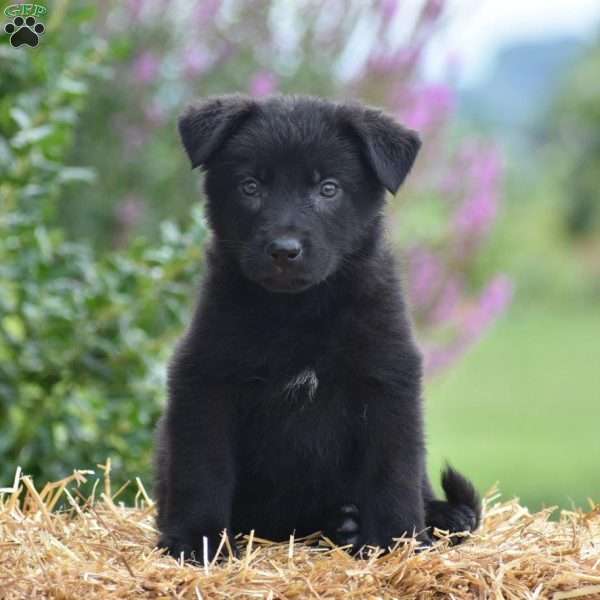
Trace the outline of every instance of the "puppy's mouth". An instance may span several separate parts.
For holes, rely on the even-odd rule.
[[[246,278],[270,292],[285,294],[298,294],[320,284],[331,272],[331,257],[324,253],[318,258],[322,260],[306,260],[298,261],[298,265],[294,260],[291,264],[277,264],[273,262],[264,260],[264,256],[259,256],[258,260],[251,254],[241,256],[240,264],[241,269]]]
[[[291,294],[303,292],[314,285],[314,281],[304,277],[285,277],[269,276],[259,280],[260,285],[261,285],[270,292],[279,293],[287,293]]]

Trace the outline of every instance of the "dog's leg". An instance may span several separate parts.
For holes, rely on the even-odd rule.
[[[179,558],[183,553],[184,559],[191,559],[201,563],[212,560],[217,549],[222,531],[230,528],[235,472],[232,439],[232,390],[227,386],[204,385],[196,380],[183,381],[177,380],[170,387],[169,405],[161,425],[158,463],[161,467],[157,492],[164,496],[158,498],[158,512],[157,523],[161,532],[159,546],[167,549],[172,556]]]
[[[395,544],[394,538],[416,536],[421,544],[429,545],[431,540],[425,528],[425,521],[422,498],[419,485],[410,477],[406,460],[398,460],[398,455],[395,461],[391,462],[385,459],[375,466],[364,484],[366,490],[360,505],[361,525],[359,546],[377,546],[386,549]]]
[[[421,487],[424,455],[423,439],[418,390],[412,398],[408,385],[400,390],[389,387],[354,382],[353,389],[365,399],[363,464],[356,482],[356,489],[359,498],[360,524],[359,545],[378,546],[384,549],[394,545],[394,538],[416,535],[421,544],[430,544],[430,539],[425,529],[425,514]]]

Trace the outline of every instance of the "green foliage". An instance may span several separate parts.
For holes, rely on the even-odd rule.
[[[98,258],[86,242],[72,243],[58,225],[57,200],[73,182],[88,184],[96,177],[92,168],[67,164],[74,128],[87,101],[90,81],[103,75],[106,46],[87,29],[93,13],[55,12],[55,29],[79,32],[78,40],[49,42],[54,32],[50,21],[45,45],[30,53],[0,45],[0,443],[0,481],[10,481],[17,465],[43,480],[62,477],[74,467],[90,468],[110,455],[116,467],[126,465],[126,472],[144,475],[150,471],[151,432],[163,402],[165,357],[189,312],[191,288],[202,265],[201,247],[206,231],[199,211],[194,212],[185,233],[172,223],[163,222],[156,242],[137,240],[125,251],[111,251]]]
[[[555,115],[560,135],[560,151],[561,161],[567,154],[565,197],[565,221],[568,232],[572,235],[580,237],[600,232],[600,203],[599,199],[600,181],[600,87],[598,75],[600,71],[600,35],[597,41],[586,53],[567,80],[564,91],[556,104]]]
[[[72,144],[74,126],[87,98],[89,82],[101,72],[100,63],[105,55],[106,47],[97,37],[85,35],[85,29],[79,26],[82,34],[78,40],[69,42],[57,34],[56,27],[77,29],[80,16],[76,11],[66,21],[49,25],[43,49],[31,52],[15,49],[8,45],[7,35],[2,37],[3,43],[0,47],[0,194],[3,212],[11,209],[33,213],[41,212],[47,217],[52,212],[57,196],[66,184],[94,179],[94,173],[90,169],[65,166],[65,158]]]
[[[9,481],[15,465],[20,464],[27,472],[47,478],[61,477],[74,466],[89,467],[111,455],[115,466],[126,465],[126,472],[148,474],[151,432],[161,406],[165,388],[163,374],[166,355],[187,313],[191,283],[201,262],[200,250],[205,230],[198,212],[189,231],[183,234],[173,223],[163,223],[160,242],[154,246],[139,240],[127,252],[111,253],[97,261],[86,245],[65,242],[61,230],[47,228],[37,220],[14,212],[3,215],[0,221],[0,278],[3,283],[0,293],[0,451],[4,459],[0,468],[0,480]]]

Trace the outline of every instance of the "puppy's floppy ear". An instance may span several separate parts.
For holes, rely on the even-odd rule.
[[[225,95],[217,97],[209,97],[189,107],[183,115],[178,119],[178,128],[182,142],[194,168],[200,166],[204,166],[211,157],[234,131],[251,113],[256,107],[255,101],[248,97],[240,95]]]
[[[418,134],[414,131],[405,128],[380,110],[347,105],[341,107],[344,118],[351,129],[359,139],[366,157],[381,183],[394,195],[407,176],[415,160],[421,145]]]

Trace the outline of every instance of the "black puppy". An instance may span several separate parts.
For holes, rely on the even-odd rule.
[[[382,216],[386,189],[395,194],[410,170],[421,144],[417,136],[377,110],[307,97],[281,97],[258,101],[240,95],[208,99],[189,109],[178,123],[182,140],[193,166],[206,169],[207,216],[214,235],[208,253],[208,271],[191,326],[179,344],[169,370],[169,406],[158,428],[157,485],[159,544],[173,555],[204,559],[203,538],[207,538],[208,559],[213,557],[223,528],[231,533],[255,531],[259,537],[281,540],[321,530],[339,544],[391,546],[394,537],[416,534],[426,544],[433,526],[453,532],[474,529],[479,522],[480,501],[470,482],[449,468],[442,479],[447,501],[435,500],[426,472],[421,396],[421,359],[413,339],[393,260],[384,240]]]

